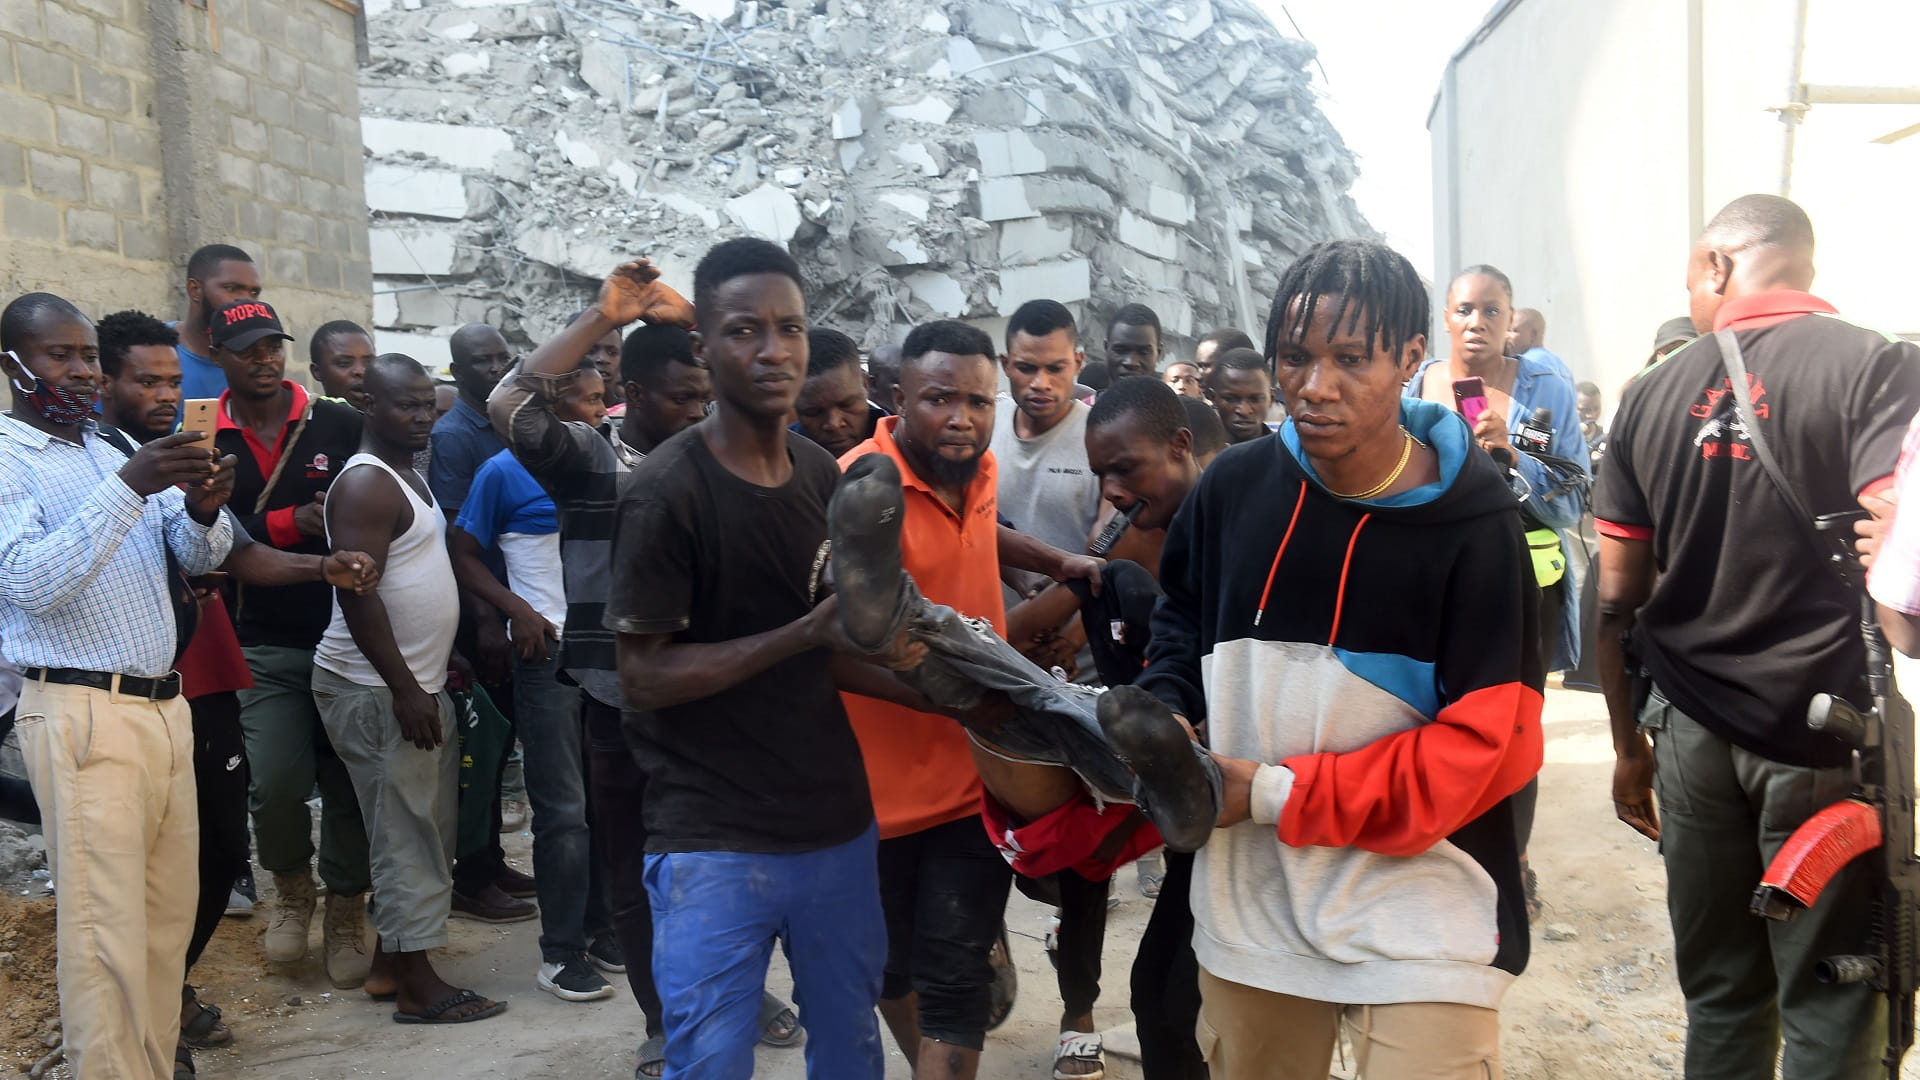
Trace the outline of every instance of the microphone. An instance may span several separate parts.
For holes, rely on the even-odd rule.
[[[1523,423],[1515,434],[1515,440],[1522,450],[1535,454],[1544,454],[1550,452],[1553,435],[1553,414],[1549,409],[1542,407],[1534,410],[1530,417]]]

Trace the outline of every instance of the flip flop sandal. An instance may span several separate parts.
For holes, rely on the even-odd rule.
[[[1011,1013],[1017,998],[1018,980],[1017,968],[1011,958],[1008,933],[1003,922],[998,940],[990,951],[989,957],[994,976],[991,986],[991,1007],[985,1030],[990,1031],[997,1029]]]
[[[638,1048],[636,1068],[634,1074],[635,1080],[654,1080],[664,1074],[666,1040],[663,1035],[655,1035],[647,1038]],[[651,1066],[655,1071],[648,1071]]]
[[[418,1013],[413,1013],[397,1010],[392,1014],[393,1021],[402,1024],[457,1024],[473,1022],[499,1015],[507,1010],[507,1002],[492,1002],[488,1007],[466,1015],[447,1017],[447,1013],[464,1005],[482,1002],[486,1000],[470,989],[462,989]]]
[[[191,1019],[182,1025],[181,1039],[189,1047],[199,1049],[214,1049],[227,1047],[234,1042],[233,1032],[221,1022],[223,1013],[218,1007],[206,1005],[195,998],[191,1002],[198,1010]]]
[[[803,1040],[803,1032],[792,1009],[776,996],[764,992],[759,1014],[760,1042],[771,1047],[786,1048],[798,1045]],[[780,1035],[775,1028],[784,1028],[788,1034]]]
[[[1054,1060],[1053,1080],[1105,1080],[1102,1033],[1066,1031],[1060,1033]],[[1090,1072],[1063,1072],[1060,1067],[1062,1061],[1071,1061],[1095,1066]]]

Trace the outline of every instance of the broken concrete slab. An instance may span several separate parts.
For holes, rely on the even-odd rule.
[[[720,215],[715,209],[678,192],[665,192],[651,195],[650,198],[661,205],[699,221],[704,228],[710,231],[720,228]]]
[[[1191,195],[1155,184],[1150,186],[1146,208],[1147,215],[1164,224],[1174,226],[1186,226],[1193,220],[1195,209],[1194,199]]]
[[[946,60],[950,75],[957,77],[967,77],[983,80],[988,78],[990,69],[986,69],[987,59],[971,39],[959,35],[948,38]]]
[[[1028,199],[1025,181],[1017,177],[981,180],[977,185],[980,217],[989,222],[993,222],[1035,217],[1038,213]]]
[[[450,288],[428,288],[410,287],[392,295],[398,312],[389,325],[424,327],[457,326],[469,323],[490,321],[493,307],[484,296],[463,294]]]
[[[926,222],[932,204],[925,195],[911,191],[892,190],[880,193],[877,197],[879,201],[895,208],[917,221]]]
[[[1091,295],[1091,265],[1086,258],[1007,268],[1000,269],[998,286],[989,289],[989,299],[999,315],[1010,315],[1023,303],[1035,299],[1052,299],[1064,304],[1088,300]]]
[[[369,258],[372,273],[376,275],[424,275],[443,276],[471,271],[473,259],[462,259],[457,231],[450,227],[419,226],[403,228],[377,225],[369,230]]]
[[[1007,221],[1000,226],[998,254],[1002,264],[1022,265],[1040,262],[1067,255],[1073,250],[1073,229],[1059,226],[1042,217],[1032,217],[1027,219]]]
[[[376,278],[372,280],[373,290],[373,305],[374,327],[393,327],[398,325],[399,315],[399,307],[394,289],[412,287],[412,282],[398,282]]]
[[[640,177],[637,169],[625,159],[615,159],[607,165],[606,172],[619,186],[625,192],[630,195],[636,194]]]
[[[856,101],[848,99],[831,116],[831,134],[833,139],[838,140],[859,138],[864,132],[862,109]]]
[[[379,117],[361,117],[362,142],[368,152],[376,156],[417,153],[459,168],[492,169],[497,155],[513,150],[513,138],[505,129],[475,125],[413,121]]]
[[[923,265],[931,261],[931,257],[916,237],[906,234],[894,238],[888,242],[887,248],[898,257],[885,263],[889,266]]]
[[[1017,129],[975,132],[973,137],[982,175],[988,177],[998,177],[1042,173],[1048,170],[1048,158],[1026,130]]]
[[[746,232],[784,245],[790,243],[802,220],[799,206],[792,195],[782,188],[770,183],[761,185],[746,194],[728,200],[725,204],[726,213]]]
[[[888,106],[884,111],[890,116],[912,122],[937,126],[945,124],[954,112],[954,106],[941,98],[933,96],[928,96],[912,103]]]
[[[583,169],[598,169],[601,165],[601,159],[597,150],[584,140],[573,138],[563,128],[554,133],[554,144],[573,166]]]
[[[902,144],[890,150],[891,156],[911,168],[917,169],[923,175],[929,177],[939,176],[944,171],[942,166],[929,150],[925,143],[912,142]]]
[[[450,365],[451,359],[449,339],[455,327],[446,327],[446,335],[401,331],[376,327],[373,332],[375,352],[379,354],[397,353],[411,357],[421,363],[436,379],[450,378]]]
[[[379,163],[368,166],[365,175],[365,191],[369,208],[380,212],[450,219],[459,219],[467,216],[469,206],[465,182],[461,174],[455,170]]]
[[[448,75],[456,78],[484,73],[490,69],[491,63],[489,52],[484,51],[450,53],[440,59],[441,66]]]
[[[956,279],[945,273],[923,271],[906,275],[904,280],[914,296],[940,316],[951,318],[958,318],[967,314],[969,306],[965,290]]]
[[[674,5],[691,14],[714,23],[723,23],[733,18],[738,9],[737,0],[670,0]]]
[[[1127,209],[1121,209],[1116,226],[1116,236],[1123,243],[1137,250],[1163,260],[1172,261],[1179,258],[1179,238],[1175,230],[1140,216]]]
[[[630,107],[633,84],[630,75],[631,54],[626,47],[601,39],[590,39],[582,42],[579,50],[578,71],[580,78],[600,96],[624,109]]]

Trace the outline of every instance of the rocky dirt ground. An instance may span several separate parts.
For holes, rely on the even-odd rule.
[[[1517,1080],[1679,1076],[1683,1019],[1672,967],[1661,867],[1653,847],[1612,819],[1607,794],[1611,755],[1599,696],[1551,690],[1547,718],[1548,749],[1533,856],[1550,910],[1536,931],[1532,964],[1506,999],[1503,1048],[1507,1075]],[[393,1025],[388,1012],[356,992],[332,992],[316,961],[291,970],[269,970],[257,943],[264,920],[228,920],[195,978],[207,1000],[222,1005],[238,1037],[235,1050],[202,1054],[201,1076],[290,1080],[430,1076],[477,1080],[622,1080],[631,1074],[637,1015],[630,996],[586,1004],[564,1004],[534,988],[537,922],[499,929],[460,921],[440,966],[455,980],[513,1003],[500,1019],[465,1027],[429,1029]],[[21,899],[16,887],[0,903],[0,952],[11,951],[11,967],[0,967],[0,1032],[7,1065],[24,1069],[38,1054],[50,1014],[51,901]],[[1010,1020],[988,1039],[983,1078],[1046,1078],[1058,1005],[1041,942],[1048,911],[1015,894],[1008,916],[1021,982],[1019,1004]],[[1096,1013],[1116,1050],[1129,1043],[1126,972],[1149,910],[1128,872],[1107,936],[1105,993]],[[805,1074],[800,1051],[759,1049],[759,1075],[796,1080]],[[1110,1050],[1109,1078],[1138,1080],[1138,1064]],[[889,1058],[889,1080],[910,1075],[897,1052]],[[787,973],[777,957],[769,983],[784,991]],[[515,836],[509,852],[524,861],[527,838]]]

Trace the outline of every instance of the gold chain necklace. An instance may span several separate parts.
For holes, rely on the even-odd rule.
[[[1403,441],[1402,452],[1398,463],[1388,476],[1377,485],[1362,492],[1352,494],[1340,492],[1327,485],[1327,490],[1337,497],[1362,501],[1376,498],[1390,488],[1401,476],[1410,462],[1413,446],[1417,441],[1405,427],[1401,426]]]

